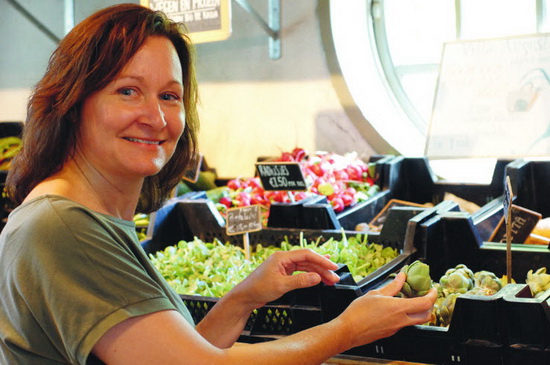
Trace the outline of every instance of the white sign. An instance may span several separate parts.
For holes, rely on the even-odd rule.
[[[193,43],[200,43],[216,41],[227,39],[231,34],[231,13],[230,0],[141,0],[141,4],[155,10],[162,11],[171,19],[177,22],[184,23],[188,31],[189,36]]]
[[[439,77],[425,153],[430,158],[508,157],[513,158],[550,155],[550,34],[533,35],[493,39],[453,42],[445,44],[440,67]]]

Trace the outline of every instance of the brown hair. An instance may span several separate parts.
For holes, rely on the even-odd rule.
[[[95,13],[77,25],[61,42],[50,58],[45,75],[36,85],[27,106],[27,116],[23,132],[23,148],[13,161],[6,182],[8,196],[19,205],[37,184],[60,170],[66,160],[74,152],[77,132],[80,124],[80,112],[83,101],[94,92],[103,88],[112,81],[150,35],[167,37],[173,44],[179,57],[183,71],[185,120],[186,125],[173,156],[158,174],[145,178],[137,211],[147,213],[158,209],[181,179],[197,148],[198,115],[196,105],[198,98],[196,81],[193,64],[193,48],[184,33],[183,25],[170,20],[162,13],[136,4],[122,4],[105,8]]]

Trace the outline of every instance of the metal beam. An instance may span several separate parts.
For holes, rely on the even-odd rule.
[[[60,43],[60,38],[56,35],[35,17],[20,4],[15,0],[7,0],[10,4],[26,18],[49,38],[56,43]]]
[[[65,35],[69,33],[71,31],[75,24],[74,2],[74,0],[64,0],[64,29]]]
[[[280,32],[281,24],[281,0],[268,0],[268,23],[262,17],[252,6],[247,0],[235,0],[239,5],[253,17],[260,26],[269,36],[269,54],[271,59],[279,59],[281,56],[281,36]]]

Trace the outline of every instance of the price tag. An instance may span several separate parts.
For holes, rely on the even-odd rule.
[[[233,235],[262,230],[260,205],[245,206],[247,207],[232,208],[227,210],[227,218],[226,233],[229,235]]]
[[[297,162],[263,162],[261,163],[256,163],[256,168],[264,189],[271,191],[277,190],[284,191],[304,191],[308,189],[300,166]]]
[[[528,209],[512,204],[510,208],[511,213],[511,217],[508,222],[509,222],[511,238],[511,242],[518,243],[524,243],[530,235],[536,225],[543,216],[539,213]],[[507,226],[504,221],[503,217],[489,239],[490,242],[497,242],[504,243],[506,242]]]
[[[199,154],[195,155],[193,159],[190,162],[190,169],[186,170],[184,174],[183,179],[193,183],[197,182],[197,181],[199,177],[201,167],[203,160],[203,155],[199,153]]]

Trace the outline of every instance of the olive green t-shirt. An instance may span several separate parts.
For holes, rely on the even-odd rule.
[[[181,300],[156,270],[140,246],[133,222],[98,213],[70,200],[59,196],[51,195],[37,198],[18,207],[10,215],[7,223],[0,236],[0,364],[96,364],[100,363],[90,352],[97,341],[112,327],[128,318],[163,310],[177,310],[192,324],[192,319],[189,312]]]

